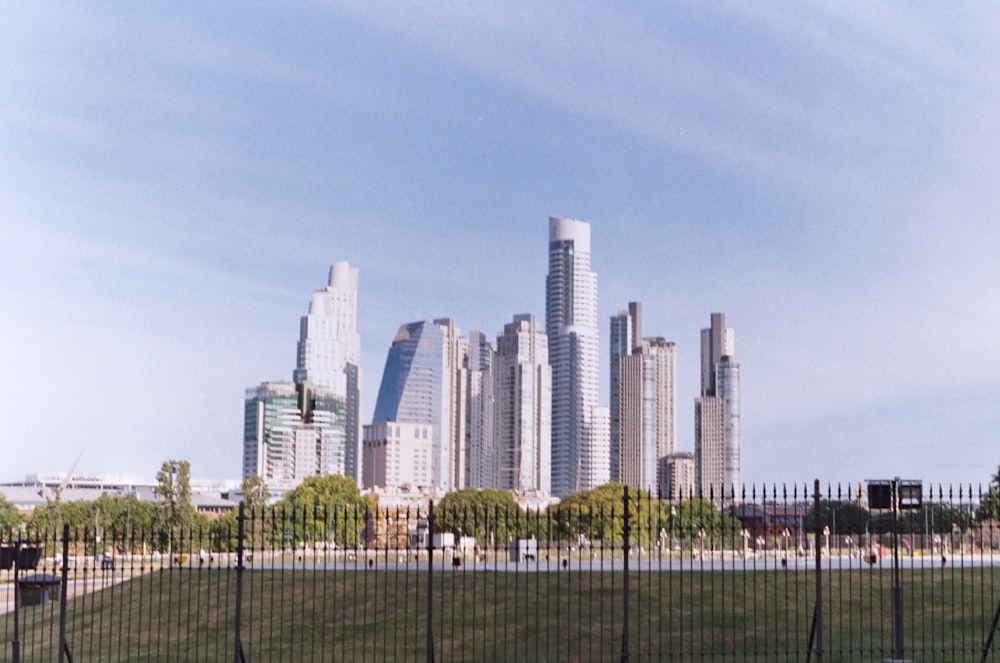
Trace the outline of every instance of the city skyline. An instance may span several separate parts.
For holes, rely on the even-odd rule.
[[[291,378],[301,318],[330,264],[344,259],[360,269],[359,322],[364,384],[361,421],[370,421],[387,348],[402,321],[454,317],[462,329],[494,334],[517,312],[544,318],[545,220],[551,213],[591,223],[599,328],[627,302],[643,302],[643,327],[677,343],[677,450],[693,450],[693,398],[700,392],[699,331],[710,313],[723,310],[740,337],[743,478],[746,482],[843,481],[899,476],[945,483],[985,483],[998,466],[1000,338],[990,332],[1000,316],[999,190],[1000,120],[993,111],[1000,94],[1000,8],[856,4],[834,7],[639,3],[629,6],[357,5],[255,7],[237,15],[230,7],[175,8],[125,5],[102,10],[44,2],[10,7],[1,33],[0,184],[0,308],[4,313],[0,410],[7,431],[0,479],[67,471],[82,451],[77,472],[153,475],[163,458],[185,458],[196,476],[236,477],[246,387]],[[599,403],[607,403],[606,342],[600,341]]]

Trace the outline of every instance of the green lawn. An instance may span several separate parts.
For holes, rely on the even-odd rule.
[[[624,573],[565,571],[542,573],[472,571],[464,568],[434,572],[431,627],[436,661],[618,661],[622,650]],[[249,571],[244,574],[242,640],[247,661],[427,661],[429,574],[414,567],[409,570]],[[629,661],[744,661],[805,661],[815,598],[815,575],[800,571],[632,572],[629,577]],[[182,569],[159,571],[68,601],[67,637],[74,661],[231,661],[234,648],[236,573],[230,569]],[[1000,572],[986,567],[903,573],[906,655],[918,661],[977,661],[1000,595]],[[891,574],[882,568],[827,572],[823,575],[824,661],[879,661],[892,655]],[[22,609],[21,661],[57,661],[58,603]],[[13,615],[0,615],[0,633],[5,641],[0,660],[10,660]],[[987,661],[1000,660],[992,651]]]

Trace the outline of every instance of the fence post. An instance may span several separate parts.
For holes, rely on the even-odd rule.
[[[433,611],[433,558],[434,546],[433,542],[434,530],[434,505],[432,499],[429,503],[428,520],[427,539],[428,561],[428,582],[427,615],[426,625],[427,631],[426,653],[427,659],[427,663],[434,663]]]
[[[241,663],[245,660],[241,640],[242,593],[242,585],[244,565],[245,510],[245,503],[241,501],[238,508],[238,532],[236,578],[235,603],[234,646],[234,652],[233,659],[234,663]]]
[[[629,495],[629,486],[624,484],[623,497],[624,512],[623,517],[623,534],[624,542],[623,546],[624,556],[623,607],[623,626],[621,650],[621,663],[627,663],[630,657],[629,648],[629,584],[630,530]]]
[[[64,663],[68,650],[68,644],[66,640],[66,635],[68,576],[68,569],[69,535],[70,527],[68,523],[65,523],[63,528],[62,549],[61,576],[60,606],[59,629],[59,650],[58,659],[59,663]]]
[[[823,631],[822,608],[822,550],[820,544],[823,528],[820,518],[820,480],[815,478],[814,489],[815,529],[815,556],[816,560],[815,579],[816,591],[815,614],[815,627],[816,631],[815,648],[818,662],[823,660]]]

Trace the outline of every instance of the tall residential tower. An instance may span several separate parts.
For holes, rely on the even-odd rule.
[[[552,493],[560,499],[575,491],[593,489],[610,479],[610,450],[607,445],[608,432],[598,428],[607,426],[607,408],[598,408],[599,366],[599,338],[597,312],[597,275],[590,270],[591,236],[589,223],[573,219],[549,217],[549,269],[546,281],[546,328],[552,372]]]
[[[513,322],[505,325],[503,333],[498,336],[496,357],[493,368],[495,405],[494,446],[497,456],[497,483],[493,487],[514,492],[516,495],[545,496],[551,492],[551,369],[548,362],[547,336],[538,326],[534,314],[515,315]]]
[[[741,460],[740,391],[740,365],[734,361],[734,331],[725,327],[725,316],[721,313],[712,313],[710,327],[701,331],[701,396],[695,400],[695,477],[696,489],[699,494],[718,503],[738,499],[742,486]]]
[[[629,307],[611,318],[610,393],[611,479],[656,495],[661,484],[659,476],[664,459],[675,452],[676,441],[675,424],[676,399],[675,395],[676,345],[660,337],[642,337],[641,306],[638,302],[630,302]]]

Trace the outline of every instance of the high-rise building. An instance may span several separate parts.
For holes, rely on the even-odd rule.
[[[345,474],[345,410],[343,400],[335,397],[328,390],[305,383],[271,382],[247,390],[245,396],[245,415],[243,477],[247,478],[256,474],[262,478],[272,493],[278,495],[295,487],[310,475]]]
[[[701,396],[695,400],[695,432],[696,492],[719,503],[738,499],[742,486],[741,461],[740,388],[740,365],[734,361],[734,331],[725,327],[724,313],[712,313],[710,327],[701,331]]]
[[[610,395],[610,436],[611,448],[610,467],[612,480],[657,494],[660,486],[659,474],[662,459],[676,450],[675,421],[676,399],[675,393],[676,345],[660,337],[642,337],[641,306],[638,302],[630,302],[629,307],[611,318]]]
[[[499,482],[499,459],[495,447],[494,433],[495,415],[495,403],[493,367],[495,362],[496,350],[481,331],[472,331],[469,335],[468,345],[467,370],[468,375],[466,396],[468,419],[466,429],[466,486],[482,489],[498,487]]]
[[[346,262],[338,262],[331,267],[327,286],[314,292],[308,313],[301,318],[294,382],[298,384],[308,383],[342,400],[345,406],[346,464],[344,474],[360,482],[360,421],[361,401],[360,336],[358,332],[358,268],[353,268]]]
[[[695,458],[691,452],[677,452],[668,455],[661,460],[660,482],[661,480],[660,494],[662,498],[672,501],[681,501],[693,497],[695,493]]]
[[[410,424],[428,424],[431,437],[431,484],[415,486],[445,492],[464,488],[466,476],[465,467],[467,412],[468,371],[466,367],[467,343],[452,319],[439,319],[432,322],[422,321],[401,325],[388,354],[377,399],[372,426],[389,423]],[[376,487],[368,482],[370,477],[380,476],[380,470],[366,467],[363,472],[363,487]],[[378,436],[366,432],[365,445]]]
[[[548,354],[548,339],[537,323],[534,314],[515,315],[513,322],[506,324],[503,333],[498,336],[496,355],[493,369],[494,383],[493,393],[495,401],[494,448],[496,456],[496,483],[491,487],[511,491],[519,495],[543,496],[551,493],[551,405],[551,371]]]
[[[549,268],[546,283],[546,324],[549,346],[549,361],[552,368],[552,493],[560,499],[575,491],[591,489],[608,481],[610,477],[610,449],[602,446],[600,440],[608,438],[608,431],[593,430],[601,423],[593,419],[598,407],[599,337],[597,313],[597,275],[590,270],[591,236],[589,223],[567,218],[549,217]]]

